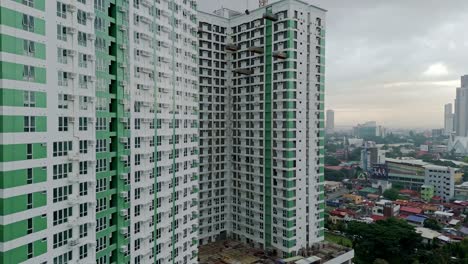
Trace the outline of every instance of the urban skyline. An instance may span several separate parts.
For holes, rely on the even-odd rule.
[[[442,128],[444,116],[442,105],[452,102],[456,88],[460,86],[459,77],[468,73],[465,63],[468,59],[468,35],[456,33],[463,31],[468,21],[465,11],[468,7],[468,1],[452,0],[449,5],[441,5],[437,0],[389,1],[358,0],[351,3],[344,3],[340,0],[308,0],[309,3],[322,7],[327,10],[328,24],[328,35],[326,84],[327,88],[326,94],[327,108],[335,110],[335,127],[340,128],[349,128],[358,123],[374,120],[390,128]],[[209,12],[222,6],[237,10],[245,10],[247,1],[213,0],[200,1],[200,7]],[[258,1],[248,0],[249,8],[255,8]],[[395,18],[394,13],[402,14],[399,18]]]
[[[198,263],[202,246],[228,238],[259,250],[272,251],[280,258],[290,258],[324,241],[324,209],[325,75],[326,10],[297,0],[283,0],[245,13],[220,8],[215,14],[201,12],[195,0],[145,1],[62,1],[31,0],[1,2],[0,7],[0,122],[0,231],[0,263],[129,263],[133,264]],[[352,259],[351,251],[347,256],[342,262]]]

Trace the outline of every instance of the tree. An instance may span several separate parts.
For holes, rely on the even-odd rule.
[[[388,189],[383,192],[384,199],[385,198],[389,200],[391,200],[393,201],[398,199],[399,195],[399,193],[397,189],[393,188],[389,189]]]
[[[432,219],[429,218],[424,221],[424,227],[434,230],[438,231],[442,230],[442,228],[438,222],[436,220]]]
[[[386,260],[389,264],[410,263],[418,259],[417,251],[422,248],[422,239],[420,234],[416,233],[414,227],[404,221],[393,218],[388,219],[379,221],[373,224],[369,224],[357,222],[350,222],[345,232],[347,237],[351,239],[355,253],[355,263],[372,263],[377,259]]]
[[[330,156],[325,156],[325,161],[324,159],[325,165],[336,166],[340,165],[341,163],[341,161],[340,161],[334,157]]]

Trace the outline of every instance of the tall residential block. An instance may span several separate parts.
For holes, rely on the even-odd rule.
[[[332,110],[327,110],[326,113],[326,131],[329,133],[333,132],[335,127],[334,123],[335,123],[334,115],[334,111]]]
[[[452,108],[452,104],[450,103],[444,105],[444,134],[447,135],[451,135],[452,132],[453,134],[454,126],[454,114]]]
[[[461,76],[461,86],[455,90],[456,92],[454,122],[454,130],[457,136],[464,137],[468,137],[468,75],[463,75],[465,76]]]
[[[236,239],[257,248],[276,250],[282,256],[293,256],[301,249],[323,240],[324,230],[324,122],[325,10],[294,0],[284,0],[242,14],[228,9],[221,9],[212,14],[199,12],[199,77],[200,119],[199,238],[201,245],[223,238]]]
[[[52,1],[40,0],[3,0],[0,4],[0,263],[195,263],[197,258],[198,113],[197,58],[197,2],[186,0],[147,1],[105,0]]]

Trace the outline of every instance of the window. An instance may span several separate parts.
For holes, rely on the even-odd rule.
[[[78,44],[85,47],[87,46],[87,34],[83,32],[79,31],[81,32],[78,32]]]
[[[68,60],[68,53],[66,49],[61,48],[57,48],[57,61],[62,64],[67,64]]]
[[[35,66],[23,65],[23,80],[28,81],[34,81],[35,79]]]
[[[80,233],[79,237],[82,238],[86,237],[88,233],[88,225],[86,224],[82,224],[84,225],[80,225],[79,230],[79,235]]]
[[[35,107],[36,105],[36,99],[35,92],[29,91],[24,91],[23,94],[23,103],[24,107]]]
[[[68,155],[68,151],[72,151],[72,141],[62,141],[60,142],[54,142],[53,145],[53,156],[55,157],[60,156],[64,156]]]
[[[66,244],[67,244],[69,238],[70,239],[72,236],[72,229],[68,229],[68,230],[63,231],[53,235],[53,247],[54,249],[62,246]]]
[[[87,13],[81,10],[78,10],[77,15],[78,23],[82,25],[86,25],[87,17]]]
[[[67,163],[65,164],[61,164],[53,165],[53,178],[54,180],[66,178],[68,177],[68,174],[72,172],[72,165],[71,163]]]
[[[61,209],[53,212],[53,224],[54,226],[68,222],[68,217],[72,216],[72,209],[70,206],[69,208]]]
[[[96,193],[101,192],[107,190],[107,179],[105,178],[101,178],[103,179],[99,179],[97,180],[96,189]]]
[[[33,231],[33,220],[34,219],[30,218],[28,219],[27,220],[27,234],[31,234]]]
[[[80,88],[85,89],[89,88],[88,87],[88,82],[90,82],[90,76],[80,74],[79,77],[79,84]]]
[[[30,31],[30,32],[34,32],[34,17],[29,15],[23,14],[22,22],[23,28],[23,30]]]
[[[23,44],[24,54],[28,56],[34,56],[35,54],[35,42],[30,40],[23,40]]]
[[[53,191],[53,201],[54,203],[63,201],[68,200],[68,197],[71,193],[72,195],[72,186],[70,185],[66,186],[65,186],[54,188]]]
[[[34,0],[22,0],[22,4],[23,4],[30,7],[34,7]]]
[[[80,96],[80,110],[88,110],[88,104],[90,101],[90,97],[86,96]],[[84,87],[85,89],[89,87],[88,86],[89,76],[82,75],[85,77],[84,83]]]
[[[24,132],[34,132],[36,131],[36,127],[35,122],[36,121],[35,116],[24,116]]]
[[[108,218],[105,217],[97,219],[96,228],[96,232],[102,231],[103,230],[107,228],[107,219]]]
[[[27,209],[31,209],[33,206],[33,196],[30,192],[28,195],[27,193]]]
[[[84,217],[88,215],[88,204],[84,203],[85,204],[80,204],[79,209],[80,207],[80,217]]]
[[[140,148],[141,146],[141,137],[135,137],[134,140],[134,144],[135,148]]]
[[[64,94],[58,94],[58,108],[61,109],[68,109],[68,105],[67,98],[68,100],[68,95]]]
[[[79,117],[79,131],[87,131],[88,129],[88,118],[86,117]]]
[[[26,146],[27,150],[26,155],[26,159],[33,159],[33,145],[31,144],[27,144]]]
[[[27,246],[27,258],[29,259],[33,257],[33,243],[29,243]]]
[[[96,170],[97,174],[99,172],[104,172],[108,170],[108,163],[107,159],[99,159],[97,160],[96,161]]]
[[[80,171],[79,170],[80,175],[83,175],[88,174],[88,162],[86,161],[82,161],[79,163],[79,167]]]
[[[67,5],[63,3],[57,1],[57,17],[66,18],[67,16]]]
[[[107,248],[107,238],[105,235],[104,237],[98,238],[96,242],[96,252],[98,252]]]
[[[88,186],[87,182],[81,182],[79,185],[79,192],[80,196],[86,196],[88,193]]]
[[[33,182],[33,170],[32,168],[28,168],[27,171],[27,176],[26,183],[28,184],[32,184]]]
[[[106,131],[108,126],[108,122],[107,118],[104,118],[100,117],[102,118],[97,118],[96,125],[96,131]]]
[[[58,131],[63,132],[68,131],[68,123],[69,125],[68,121],[69,121],[68,117],[59,117],[58,120]]]
[[[67,30],[66,26],[61,25],[57,25],[57,38],[58,40],[67,41]]]
[[[96,149],[96,153],[105,152],[107,151],[107,139],[99,139],[97,140]]]
[[[88,55],[83,53],[79,53],[79,67],[83,68],[87,68],[88,64],[87,66],[88,59]]]
[[[59,71],[58,74],[58,85],[60,86],[64,86],[64,87],[68,86],[68,84],[69,74],[67,72]]]
[[[67,252],[54,258],[53,260],[53,264],[68,264],[72,259],[72,251],[68,251],[70,252]]]
[[[87,257],[88,255],[88,245],[86,244],[84,245],[79,247],[79,259],[83,259]]]
[[[97,200],[96,213],[98,213],[99,212],[107,209],[107,200],[104,196],[104,198],[101,198]]]
[[[80,149],[80,153],[83,154],[87,154],[88,152],[88,141],[86,140],[80,140],[79,143]]]

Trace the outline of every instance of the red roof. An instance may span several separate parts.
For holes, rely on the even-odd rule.
[[[400,194],[404,194],[412,196],[419,196],[419,193],[417,191],[406,189],[401,190],[399,192]]]
[[[412,214],[418,214],[422,213],[422,209],[420,208],[410,207],[406,206],[402,206],[400,209],[400,212],[404,212]]]
[[[385,216],[373,215],[370,217],[372,218],[374,222],[381,220],[385,220],[386,218]]]

